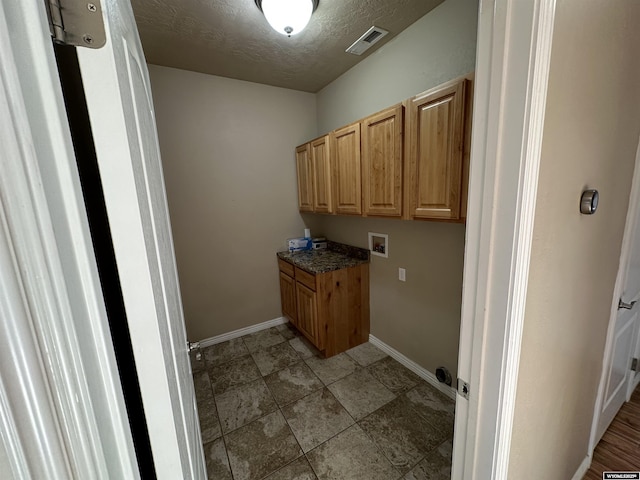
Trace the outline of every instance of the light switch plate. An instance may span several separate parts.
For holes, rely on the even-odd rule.
[[[406,281],[406,269],[402,268],[399,268],[399,277],[398,277],[400,281]]]

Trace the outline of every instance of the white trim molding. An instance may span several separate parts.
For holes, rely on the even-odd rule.
[[[591,466],[592,458],[589,454],[583,460],[572,478],[572,480],[582,480],[584,476]]]
[[[0,3],[0,116],[0,256],[0,318],[12,320],[0,322],[0,419],[6,448],[15,478],[140,478],[93,251],[59,77],[44,3],[34,0]]]
[[[445,395],[454,400],[456,400],[456,390],[452,387],[438,381],[435,375],[431,372],[422,367],[401,353],[371,334],[369,337],[369,342],[373,345],[377,347],[433,386]]]
[[[289,321],[284,317],[277,317],[277,318],[257,324],[239,329],[223,334],[201,340],[198,342],[202,348],[217,344],[247,335],[279,325],[287,323]]]
[[[452,474],[453,479],[507,479],[518,375],[536,197],[555,9],[555,0],[488,0],[480,2],[469,194],[467,222],[459,364],[459,377],[470,384],[469,401],[457,401]]]
[[[60,261],[56,251],[56,242],[38,165],[36,147],[12,48],[6,11],[0,7],[0,42],[10,47],[0,50],[0,140],[2,160],[0,164],[0,253],[2,269],[0,273],[0,297],[1,313],[0,342],[1,414],[3,427],[9,427],[10,436],[5,440],[15,476],[21,478],[71,478],[75,477],[96,478],[108,474],[96,421],[81,361]]]
[[[0,243],[3,268],[0,277],[2,317],[0,376],[2,380],[2,424],[11,426],[14,434],[8,441],[7,449],[12,455],[12,468],[17,476],[27,472],[26,478],[70,478],[78,476],[94,478],[108,474],[98,430],[80,355],[61,265],[56,249],[56,242],[38,165],[37,151],[23,91],[8,33],[12,32],[5,10],[0,9],[0,31],[2,44],[11,46],[0,51],[0,112],[4,113],[0,119],[0,143],[2,147],[0,167]]]

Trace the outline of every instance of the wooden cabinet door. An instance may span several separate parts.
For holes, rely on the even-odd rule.
[[[336,214],[362,214],[361,169],[361,151],[360,122],[337,130],[332,135],[332,143],[331,148],[334,188],[334,202]]]
[[[317,213],[333,213],[332,196],[331,165],[330,158],[330,149],[329,134],[311,142],[311,154],[313,170],[313,210]]]
[[[289,319],[294,325],[297,325],[297,311],[295,287],[295,280],[291,277],[281,272],[280,273],[280,287],[282,311],[283,315]]]
[[[460,214],[463,150],[465,91],[467,80],[463,80],[414,97],[410,102],[409,122],[409,160],[410,216],[416,218],[459,219]]]
[[[317,344],[317,336],[318,332],[317,321],[317,316],[316,293],[310,289],[298,282],[296,282],[297,312],[297,327],[312,343]]]
[[[364,211],[364,215],[392,216],[396,217],[402,214],[402,176],[403,148],[403,106],[399,104],[362,120],[362,172]]]
[[[296,148],[296,158],[299,210],[302,212],[313,212],[313,175],[311,159],[310,144],[307,143]]]

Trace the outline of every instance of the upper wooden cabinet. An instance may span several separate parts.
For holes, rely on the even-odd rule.
[[[313,211],[319,213],[333,213],[332,190],[331,157],[330,142],[330,136],[326,135],[311,142],[310,141],[311,157],[311,162],[313,170]]]
[[[296,163],[297,171],[298,193],[298,198],[299,210],[305,212],[313,212],[313,174],[311,160],[310,144],[307,143],[296,148]]]
[[[334,202],[336,214],[362,214],[361,167],[361,137],[360,122],[337,130],[331,135],[331,150],[334,186]]]
[[[299,211],[308,212],[359,215],[460,222],[465,220],[469,169],[473,86],[470,74],[439,86],[353,124],[341,128],[297,148]]]
[[[395,106],[373,115],[362,121],[362,170],[364,215],[370,215],[399,217],[402,213],[402,192],[403,132],[403,105],[399,104]]]
[[[408,110],[407,127],[409,132],[408,155],[408,166],[409,214],[410,218],[441,219],[459,219],[461,210],[463,154],[464,149],[465,99],[467,79],[446,84],[408,100]]]

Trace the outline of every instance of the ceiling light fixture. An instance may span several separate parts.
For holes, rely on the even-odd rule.
[[[312,14],[316,9],[320,0],[255,0],[256,4],[264,14],[267,20],[274,30],[283,35],[291,36],[299,33],[305,28],[309,21]]]

